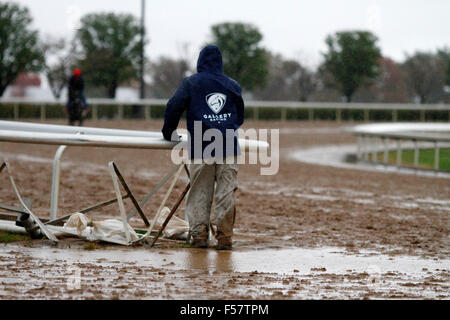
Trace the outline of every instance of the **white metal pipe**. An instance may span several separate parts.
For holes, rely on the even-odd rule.
[[[4,121],[0,121],[0,141],[39,144],[62,145],[104,147],[131,148],[154,149],[172,149],[178,142],[165,141],[161,133],[155,132],[93,128],[85,128],[66,126],[47,125],[18,122]],[[239,145],[243,151],[268,149],[269,145],[266,141],[243,139],[239,139]],[[187,140],[187,135],[181,135],[181,140],[184,144]]]
[[[63,145],[58,148],[54,158],[53,167],[52,183],[51,198],[50,215],[50,219],[52,220],[56,219],[57,215],[58,207],[59,192],[60,178],[60,160],[64,151],[65,151],[66,147],[67,146]]]
[[[20,234],[27,234],[25,228],[21,227],[15,225],[15,221],[4,220],[0,220],[0,231],[11,232],[11,233]],[[69,233],[63,231],[65,230],[60,226],[46,225],[47,229],[48,229],[57,237],[64,235]]]
[[[14,221],[0,220],[0,231],[10,232],[17,234],[27,234],[26,230],[22,227],[16,226]],[[68,230],[61,226],[47,225],[46,226],[54,235],[58,237],[66,235],[80,236],[77,232],[72,232]],[[102,237],[97,235],[95,238],[98,240],[124,245],[128,245],[130,242],[121,241],[117,239],[112,238]]]
[[[128,222],[126,213],[118,181],[118,178],[113,167],[113,161],[109,162],[108,166],[113,183],[113,185],[116,195],[120,213],[121,218],[123,225],[123,230],[125,234],[127,243],[129,243],[131,239],[130,234],[130,232],[128,228]]]
[[[294,108],[315,109],[325,109],[362,110],[366,109],[373,110],[439,110],[445,111],[450,109],[450,104],[425,104],[391,103],[350,103],[328,102],[310,102],[288,101],[262,101],[251,100],[245,101],[245,105],[249,107],[275,108],[278,107]],[[165,106],[169,99],[158,99],[122,100],[98,98],[91,98],[89,101],[91,105],[149,105]],[[12,104],[17,103],[22,104],[39,105],[44,103],[48,105],[63,105],[65,102],[54,100],[41,100],[17,98],[1,98],[0,104]]]
[[[151,235],[151,233],[155,225],[159,218],[167,200],[173,189],[183,169],[183,165],[182,167],[181,165],[173,177],[172,181],[163,199],[151,224],[143,238],[145,239],[146,238]]]
[[[178,143],[164,140],[164,138],[131,136],[113,136],[97,135],[57,133],[22,131],[0,130],[0,141],[9,142],[40,144],[61,145],[83,146],[100,147],[134,148],[153,149],[171,149]]]
[[[52,233],[48,231],[46,227],[32,211],[31,211],[23,200],[19,193],[12,176],[10,167],[8,162],[6,162],[6,167],[11,185],[17,198],[25,211],[30,215],[39,226],[43,234],[48,238],[53,241],[58,242],[58,240]]]
[[[25,228],[18,226],[15,225],[15,221],[12,221],[0,220],[0,231],[8,232],[16,234],[27,234],[27,232],[25,229]]]
[[[123,136],[111,136],[89,135],[66,134],[40,133],[21,131],[0,130],[0,141],[22,143],[60,145],[82,146],[99,147],[129,148],[150,149],[163,149],[170,150],[179,143],[186,143],[186,136],[184,136],[180,142],[175,142],[167,141],[162,138],[154,138]],[[244,139],[239,139],[239,145],[243,151],[256,150],[266,150],[270,145],[264,141]]]
[[[82,127],[71,126],[63,125],[43,124],[23,122],[11,121],[0,121],[0,130],[26,131],[37,132],[51,133],[74,134],[100,135],[113,136],[121,136],[146,137],[163,138],[162,134],[161,132],[143,131],[133,130],[111,129],[104,128]]]

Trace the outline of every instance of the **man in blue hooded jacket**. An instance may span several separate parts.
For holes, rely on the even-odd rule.
[[[189,154],[191,161],[189,167],[191,188],[186,203],[186,215],[189,222],[191,238],[191,247],[197,247],[204,248],[208,247],[211,209],[214,200],[214,215],[217,228],[216,238],[218,242],[217,249],[222,250],[228,250],[232,248],[233,228],[236,214],[234,192],[237,188],[237,177],[238,167],[235,159],[240,153],[236,131],[242,124],[244,120],[244,103],[242,98],[240,85],[234,80],[223,74],[222,56],[218,46],[206,46],[200,53],[197,64],[197,73],[184,79],[167,105],[164,124],[162,132],[166,140],[177,139],[175,131],[183,112],[187,110],[187,127],[189,134]]]

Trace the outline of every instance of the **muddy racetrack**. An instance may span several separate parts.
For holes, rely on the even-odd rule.
[[[260,176],[260,166],[244,165],[240,166],[234,245],[233,252],[216,252],[214,248],[203,250],[186,248],[183,244],[163,243],[150,250],[144,247],[126,248],[100,243],[88,246],[80,240],[66,239],[56,246],[45,240],[27,240],[0,245],[0,299],[215,299],[228,299],[417,298],[448,299],[450,286],[449,241],[450,179],[336,168],[300,163],[291,157],[292,152],[316,146],[354,143],[356,138],[342,130],[351,123],[340,124],[325,122],[249,122],[244,128],[280,128],[280,172],[273,176]],[[171,167],[169,151],[68,147],[62,161],[59,215],[70,213],[114,197],[111,179],[107,171],[107,162],[114,160],[138,199],[142,199]],[[46,218],[50,204],[52,160],[57,146],[0,143],[0,157],[9,161],[22,196],[32,198],[34,212]],[[87,121],[86,126],[159,131],[162,121]],[[3,172],[0,176],[0,203],[18,206],[17,201]],[[163,196],[162,191],[143,209],[149,219],[155,213]],[[94,213],[94,217],[119,216],[117,205]],[[173,204],[183,189],[186,178],[177,185],[168,203]],[[80,274],[78,285],[72,286],[73,274]],[[132,207],[126,200],[127,210]],[[182,218],[183,209],[177,213]]]

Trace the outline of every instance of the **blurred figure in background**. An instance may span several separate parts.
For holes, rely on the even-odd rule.
[[[86,118],[89,108],[84,95],[84,80],[80,69],[73,69],[73,75],[69,78],[68,93],[68,100],[66,110],[69,120],[69,125],[73,126],[77,120],[79,122],[79,126],[82,126],[84,118]]]

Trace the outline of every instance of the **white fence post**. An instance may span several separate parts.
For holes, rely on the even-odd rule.
[[[388,164],[389,153],[388,144],[388,138],[384,138],[383,141],[384,148],[383,159],[384,164]]]
[[[60,179],[60,160],[67,146],[63,145],[58,148],[54,158],[53,166],[52,187],[51,194],[50,219],[52,220],[56,219],[58,208],[58,203]]]
[[[413,140],[414,146],[414,167],[417,168],[418,168],[419,164],[419,149],[418,142],[417,140]]]
[[[425,113],[426,112],[423,108],[421,111],[420,109],[420,121],[425,122],[426,118]]]
[[[310,108],[308,111],[308,117],[309,121],[314,121],[314,110]]]
[[[369,117],[370,119],[369,115],[369,111],[370,110],[366,109],[364,111],[364,120],[365,122],[369,122]]]
[[[376,162],[377,160],[377,152],[378,144],[378,140],[375,136],[373,139],[372,137],[372,162]]]
[[[283,107],[282,109],[281,107],[281,121],[283,121],[283,122],[287,120],[287,108]]]
[[[342,116],[342,110],[340,109],[336,109],[336,120],[337,122],[341,122]]]
[[[434,149],[435,147],[434,164],[434,168],[435,170],[439,170],[439,156],[440,158],[439,152],[439,150],[440,152],[438,143],[436,140],[435,144]]]
[[[364,160],[367,161],[369,160],[369,152],[370,152],[369,148],[369,144],[370,138],[369,137],[365,137],[364,140]]]
[[[392,149],[396,154],[396,166],[401,168],[403,160],[403,148],[410,150],[411,148],[414,153],[411,163],[415,169],[420,169],[420,149],[432,149],[434,145],[434,170],[439,170],[439,156],[440,148],[450,146],[450,123],[431,123],[427,124],[419,123],[392,124],[390,125],[383,123],[381,124],[359,125],[350,130],[356,135],[357,141],[357,153],[358,159],[374,162],[382,162],[387,166],[389,163],[390,141],[394,141],[394,146]],[[431,142],[432,146],[426,146],[430,144]]]
[[[118,119],[121,120],[123,119],[124,111],[124,105],[120,104],[118,106]]]
[[[253,107],[253,120],[257,121],[258,119],[259,121],[259,108],[257,107]]]
[[[402,162],[402,152],[401,143],[401,139],[397,139],[397,166],[400,167]]]
[[[15,120],[19,120],[19,106],[17,103],[13,105],[14,119]]]
[[[357,159],[358,161],[362,159],[361,150],[361,136],[358,135],[356,138],[357,140]]]
[[[149,106],[145,105],[143,106],[144,108],[144,112],[145,120],[150,120],[150,111]]]
[[[45,121],[46,119],[46,106],[45,104],[41,104],[40,107],[40,115],[41,121]]]
[[[393,122],[397,122],[398,120],[398,114],[397,110],[393,109],[395,110],[392,110],[392,120]]]
[[[98,121],[98,107],[95,103],[93,106],[92,104],[92,119],[96,121],[97,119]]]

